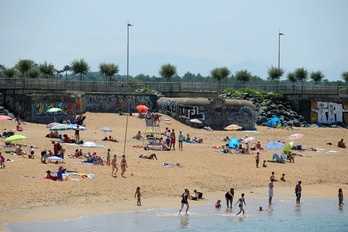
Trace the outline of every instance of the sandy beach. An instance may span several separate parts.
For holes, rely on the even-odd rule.
[[[342,188],[344,193],[347,191],[348,179],[348,150],[336,147],[338,140],[347,138],[348,130],[335,128],[299,128],[293,131],[282,129],[272,129],[264,127],[257,127],[258,133],[248,133],[244,131],[206,131],[187,126],[164,114],[162,118],[170,119],[171,125],[161,122],[161,132],[167,127],[176,131],[183,130],[183,134],[204,139],[202,144],[192,144],[184,143],[184,150],[180,152],[176,143],[176,151],[148,151],[135,147],[144,143],[133,138],[139,130],[145,132],[145,121],[136,117],[129,117],[126,150],[128,168],[124,179],[117,172],[117,178],[111,177],[111,166],[91,165],[76,163],[83,160],[68,158],[80,146],[65,144],[61,145],[66,149],[64,167],[85,174],[94,174],[96,178],[87,178],[73,177],[82,181],[55,181],[44,179],[25,178],[22,176],[44,177],[47,170],[57,171],[60,164],[51,163],[45,164],[40,163],[41,149],[53,150],[52,139],[44,137],[49,131],[44,124],[25,123],[23,132],[16,132],[29,138],[15,143],[29,145],[22,150],[29,152],[29,146],[34,146],[36,155],[35,160],[8,154],[15,149],[1,146],[0,150],[5,157],[14,161],[5,163],[6,168],[0,170],[0,194],[2,200],[0,204],[0,223],[53,220],[61,220],[89,215],[167,207],[179,207],[181,194],[186,186],[191,192],[195,189],[203,192],[205,199],[191,204],[205,204],[221,199],[224,207],[224,194],[230,187],[235,188],[236,197],[244,192],[248,198],[264,198],[267,203],[269,178],[273,170],[277,179],[285,172],[287,182],[278,181],[274,184],[275,198],[294,198],[295,203],[294,189],[298,179],[303,181],[303,197],[337,197],[338,188]],[[303,138],[294,142],[295,145],[302,145],[302,149],[320,148],[322,152],[306,150],[297,152],[304,156],[295,158],[295,163],[284,164],[268,162],[266,168],[262,168],[262,160],[272,160],[273,150],[260,151],[260,168],[255,167],[255,153],[250,155],[215,153],[214,146],[220,147],[227,143],[220,140],[226,136],[244,138],[246,135],[256,137],[255,142],[260,141],[263,147],[269,142],[279,140],[288,143],[287,137],[294,133],[304,134]],[[108,147],[112,155],[116,154],[120,163],[123,152],[127,117],[104,113],[86,113],[87,118],[84,122],[88,130],[80,132],[81,138],[85,142],[89,141],[108,146],[105,148],[85,148],[83,153],[96,152],[105,159]],[[141,187],[143,206],[138,207],[134,198],[135,188]],[[139,158],[140,154],[149,155],[154,152],[159,160],[147,160]],[[4,128],[11,131],[17,125],[10,121],[3,121]],[[110,135],[118,139],[119,143],[101,140]],[[179,162],[181,167],[164,167],[163,163],[175,164]],[[110,127],[114,132],[108,133],[100,131],[104,127]],[[70,136],[74,136],[74,131],[63,131]],[[58,212],[64,210],[64,215]],[[1,138],[0,143],[5,139]]]

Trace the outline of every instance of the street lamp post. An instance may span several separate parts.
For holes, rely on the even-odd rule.
[[[129,76],[129,27],[132,26],[134,26],[128,22],[127,25],[127,84],[128,86]]]
[[[279,36],[278,51],[278,69],[280,69],[280,37],[281,35],[285,35],[285,34],[280,32],[280,29],[278,35]]]

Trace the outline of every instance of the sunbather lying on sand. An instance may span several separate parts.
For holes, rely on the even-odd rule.
[[[119,142],[117,139],[110,136],[109,137],[108,141],[117,142]]]
[[[153,160],[156,159],[157,161],[157,157],[156,154],[151,154],[150,156],[146,156],[142,155],[139,156],[140,158]]]

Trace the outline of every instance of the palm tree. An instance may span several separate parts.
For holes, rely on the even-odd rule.
[[[323,80],[325,76],[323,75],[321,71],[315,71],[317,72],[313,72],[310,74],[310,78],[316,83],[314,84],[317,84]]]
[[[119,66],[111,63],[109,64],[103,63],[102,62],[99,66],[99,72],[106,77],[107,81],[111,82],[111,78],[116,74],[119,72]],[[110,84],[111,86],[111,83]]]
[[[44,78],[53,77],[55,70],[54,65],[52,64],[47,64],[46,60],[44,63],[45,64],[40,64],[39,67],[40,71],[44,76]]]
[[[159,72],[160,76],[162,76],[162,78],[166,78],[169,83],[170,81],[170,87],[169,91],[171,92],[173,91],[172,86],[171,80],[173,76],[177,73],[176,66],[174,66],[168,63],[169,64],[166,64],[162,65]]]
[[[348,83],[348,72],[343,72],[341,75],[343,80]]]
[[[308,71],[302,67],[303,68],[297,68],[295,71],[296,78],[297,80],[302,82],[302,93],[303,91],[304,80],[305,82],[308,76]]]
[[[284,73],[285,71],[283,69],[274,67],[272,65],[272,67],[268,69],[268,71],[269,79],[274,80],[278,81],[277,82],[277,90],[278,92],[280,78]]]
[[[65,65],[63,71],[65,71],[66,73],[66,80],[67,78],[67,73],[69,70],[70,72],[70,66],[69,65]]]
[[[3,74],[8,78],[12,78],[16,73],[16,69],[13,67],[14,68],[5,69],[7,68],[3,69]]]
[[[245,85],[246,82],[249,82],[252,76],[252,74],[246,70],[241,70],[237,72],[236,71],[235,78],[238,81],[240,81]]]
[[[33,67],[34,63],[34,61],[27,59],[23,59],[25,60],[19,60],[15,67],[16,67],[17,71],[18,69],[19,71],[22,75],[22,76],[26,77],[28,71]]]
[[[296,81],[297,83],[297,79],[296,76],[294,72],[289,72],[287,75],[287,77],[288,81],[292,83],[293,91],[295,87],[295,85],[294,85]]]
[[[80,74],[80,80],[83,80],[83,75],[86,75],[89,71],[90,67],[88,66],[87,62],[83,61],[85,60],[81,58],[80,60],[76,60],[72,61],[71,66],[70,64],[70,69],[71,69],[74,75],[79,74]]]

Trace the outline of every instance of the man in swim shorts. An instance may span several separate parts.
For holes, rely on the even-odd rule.
[[[301,184],[302,183],[300,179],[298,182],[298,183],[295,188],[295,193],[297,198],[296,199],[296,204],[300,204],[301,193],[302,189]]]

